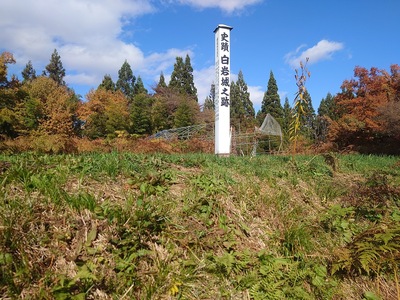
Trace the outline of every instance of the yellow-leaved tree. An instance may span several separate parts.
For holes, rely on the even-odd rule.
[[[122,92],[118,91],[113,91],[102,88],[98,88],[97,90],[92,90],[86,95],[87,101],[82,103],[81,104],[78,110],[78,116],[83,122],[83,135],[89,138],[93,139],[101,137],[111,136],[112,137],[117,136],[119,131],[127,131],[130,125],[129,118],[128,100]]]
[[[25,102],[25,109],[24,116],[28,128],[35,131],[39,134],[47,134],[45,135],[59,134],[68,136],[72,136],[74,131],[74,117],[79,100],[78,100],[73,92],[66,87],[58,84],[53,80],[45,76],[41,76],[24,85],[24,89],[28,96]]]

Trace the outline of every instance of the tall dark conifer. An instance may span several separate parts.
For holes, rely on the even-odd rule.
[[[320,105],[318,109],[318,115],[321,116],[326,116],[333,120],[337,120],[338,118],[336,110],[336,105],[334,99],[334,98],[329,92],[326,97],[321,100]]]
[[[241,69],[239,72],[237,81],[231,83],[230,93],[231,101],[231,109],[230,107],[231,115],[231,123],[234,127],[238,129],[243,130],[254,125],[254,121],[255,113],[254,109],[253,104],[250,99],[250,94],[248,91],[248,87],[244,79]]]
[[[272,71],[271,70],[267,87],[267,91],[264,94],[262,103],[261,110],[257,115],[258,122],[261,124],[268,113],[273,117],[280,123],[281,123],[283,116],[283,110],[280,102],[280,98],[278,92],[278,87]]]
[[[157,88],[163,88],[167,87],[167,85],[165,81],[165,78],[163,72],[161,72],[158,84],[157,83]]]
[[[301,121],[302,125],[302,131],[305,136],[311,139],[315,139],[316,129],[316,116],[314,108],[313,108],[311,96],[307,90],[306,90],[304,94],[304,98],[307,104],[306,109],[306,110],[303,115],[303,117]]]
[[[184,78],[185,74],[184,69],[185,69],[182,57],[176,57],[176,60],[169,84],[169,87],[181,93],[185,92],[184,88],[185,80]]]
[[[318,109],[318,114],[316,122],[316,134],[318,139],[322,141],[326,141],[330,122],[339,120],[339,118],[335,101],[333,96],[329,92],[326,97],[321,100],[320,105]]]
[[[36,73],[35,69],[34,69],[31,61],[29,60],[22,72],[21,74],[22,74],[23,79],[23,83],[27,82],[31,82],[32,80],[36,78]]]
[[[122,91],[122,93],[130,100],[128,101],[132,101],[134,94],[134,87],[136,79],[136,78],[133,74],[130,64],[125,60],[125,61],[118,72],[118,79],[116,85],[116,89]]]
[[[213,82],[211,85],[210,92],[209,96],[206,97],[203,108],[206,109],[211,110],[215,110],[215,106],[216,94],[215,85]]]
[[[45,71],[44,72],[48,77],[52,79],[59,85],[65,85],[64,76],[65,78],[65,70],[62,63],[61,58],[56,49],[55,49],[51,56],[51,58],[49,64],[45,67]]]
[[[185,73],[185,91],[190,95],[197,101],[198,101],[197,94],[197,89],[194,84],[193,69],[189,55],[186,55],[184,67]]]
[[[181,101],[176,110],[174,114],[174,127],[177,128],[190,126],[194,124],[194,112],[190,105],[190,101],[194,101],[192,100],[183,100],[185,101]]]
[[[292,123],[293,119],[292,110],[290,106],[288,97],[285,97],[285,101],[284,104],[283,109],[282,128],[281,128],[285,137],[289,135],[290,124]]]
[[[185,94],[198,101],[197,94],[197,90],[194,84],[193,73],[193,69],[191,65],[190,58],[187,54],[184,62],[182,57],[177,57],[174,65],[174,69],[171,75],[171,79],[169,85],[169,87],[177,91],[181,94]]]
[[[134,95],[144,94],[148,94],[148,92],[146,88],[145,88],[142,80],[140,76],[138,76],[136,82],[134,86],[134,91],[133,89]]]
[[[109,91],[115,91],[116,87],[114,82],[109,74],[106,74],[103,79],[101,84],[100,84],[98,88],[102,88]]]
[[[152,100],[146,93],[140,92],[135,95],[131,106],[130,119],[132,125],[131,128],[131,132],[137,134],[152,134],[152,120],[151,116]]]

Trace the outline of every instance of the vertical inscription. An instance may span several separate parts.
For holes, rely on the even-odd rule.
[[[230,72],[230,32],[232,27],[225,25],[218,25],[214,32],[215,34],[215,62],[216,94],[215,117],[215,154],[229,155],[230,151]]]

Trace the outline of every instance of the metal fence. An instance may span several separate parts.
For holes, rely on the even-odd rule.
[[[281,137],[277,136],[261,134],[259,130],[255,130],[254,132],[246,133],[236,133],[233,129],[231,132],[231,153],[235,155],[250,155],[254,156],[258,154],[277,153],[281,150],[281,144],[282,142]],[[160,131],[149,137],[150,139],[181,140],[187,140],[193,138],[204,140],[213,141],[214,139],[214,123],[208,123],[206,124],[202,124],[170,129]]]

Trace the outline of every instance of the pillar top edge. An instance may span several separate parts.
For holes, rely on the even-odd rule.
[[[214,31],[215,33],[218,29],[222,28],[231,30],[234,28],[228,25],[223,24],[219,24],[215,30]]]

